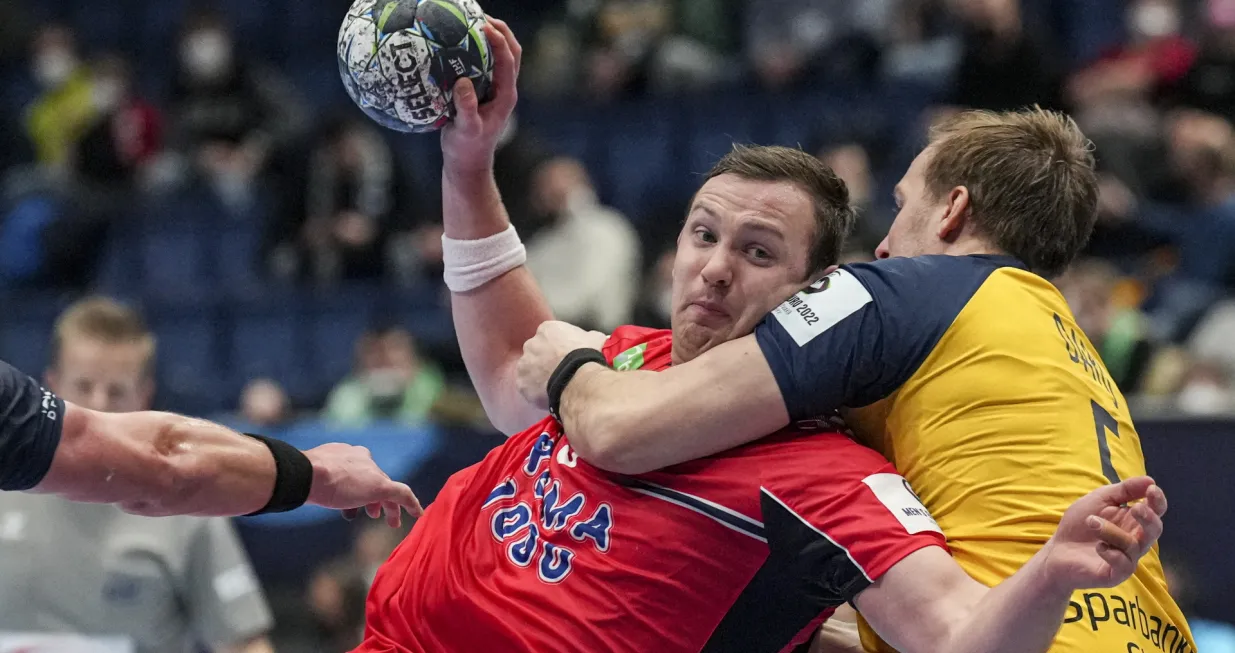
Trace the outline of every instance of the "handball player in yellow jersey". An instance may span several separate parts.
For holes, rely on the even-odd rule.
[[[529,401],[550,408],[562,421],[579,456],[599,467],[619,473],[640,473],[724,451],[830,409],[842,407],[860,439],[889,457],[937,520],[957,561],[973,578],[991,586],[1010,576],[1049,539],[1067,506],[1096,487],[1146,473],[1143,455],[1125,400],[1049,277],[1063,271],[1087,242],[1096,216],[1097,189],[1091,145],[1067,116],[1035,109],[1012,113],[967,112],[939,126],[895,190],[899,212],[873,263],[843,266],[778,307],[752,335],[718,345],[693,360],[659,373],[617,372],[598,364],[564,365],[552,385],[548,381],[568,352],[593,346],[594,337],[561,322],[546,323],[527,345],[518,367],[520,389]],[[1196,650],[1188,626],[1168,593],[1156,548],[1143,558],[1134,577],[1107,591],[1078,592],[1060,618],[1064,623],[1052,650],[1083,653]],[[889,650],[863,628],[863,643],[871,650]]]

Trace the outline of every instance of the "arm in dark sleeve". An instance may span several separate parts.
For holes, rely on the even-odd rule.
[[[761,349],[776,379],[791,419],[809,419],[841,407],[862,407],[888,396],[914,374],[976,289],[996,266],[968,257],[927,257],[894,259],[844,267],[779,307],[755,330]]]
[[[576,452],[592,465],[618,473],[637,474],[720,452],[765,436],[795,420],[814,418],[843,406],[859,407],[886,397],[911,377],[976,289],[993,270],[1008,264],[989,257],[932,256],[915,259],[893,259],[841,269],[778,307],[750,337],[743,337],[717,346],[693,360],[660,372],[636,371],[617,372],[598,364],[580,367],[562,395],[561,417]]]
[[[65,406],[63,401],[43,388],[33,379],[0,360],[0,491],[23,491],[31,489],[40,483],[50,468],[61,438]]]

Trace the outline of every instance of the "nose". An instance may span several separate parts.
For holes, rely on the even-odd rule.
[[[716,247],[711,250],[708,259],[701,272],[704,281],[710,286],[728,287],[732,281],[733,269],[730,251],[723,247]]]
[[[877,259],[886,259],[891,257],[890,250],[889,237],[887,235],[877,247],[875,251],[875,255]]]
[[[86,407],[92,410],[103,412],[109,412],[112,408],[110,400],[106,388],[101,388],[97,387],[92,389],[87,396]]]

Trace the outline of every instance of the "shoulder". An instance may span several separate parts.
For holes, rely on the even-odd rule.
[[[862,325],[866,336],[872,336],[871,329],[892,337],[902,331],[919,335],[939,333],[947,327],[975,293],[997,269],[1019,264],[1009,257],[951,256],[924,256],[911,258],[896,258],[844,266],[800,292],[773,311],[772,317],[800,346],[858,314],[871,316]]]
[[[628,325],[616,328],[606,341],[602,351],[611,364],[616,364],[615,359],[633,348],[644,346],[643,351],[650,351],[671,346],[671,331],[666,329],[655,329]]]
[[[841,270],[852,274],[870,293],[874,301],[881,306],[892,303],[909,306],[963,304],[996,271],[1002,268],[1024,268],[1014,258],[999,256],[956,256],[932,255],[908,258],[894,258],[845,266]]]

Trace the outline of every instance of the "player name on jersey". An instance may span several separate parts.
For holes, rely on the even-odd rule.
[[[535,559],[538,578],[548,583],[560,583],[569,576],[576,553],[572,547],[552,543],[542,537],[547,532],[567,530],[572,539],[602,554],[610,551],[613,510],[609,503],[600,502],[586,519],[580,518],[590,503],[584,493],[576,492],[567,497],[570,489],[563,489],[561,480],[553,479],[550,471],[539,472],[553,455],[554,439],[550,433],[544,431],[532,446],[522,470],[525,478],[509,477],[494,488],[482,506],[482,512],[494,507],[490,521],[490,530],[495,540],[506,545],[506,556],[515,566],[528,567]],[[518,496],[521,483],[533,483],[533,506],[525,501],[509,504]],[[578,460],[567,444],[558,451],[558,463],[572,468]]]

